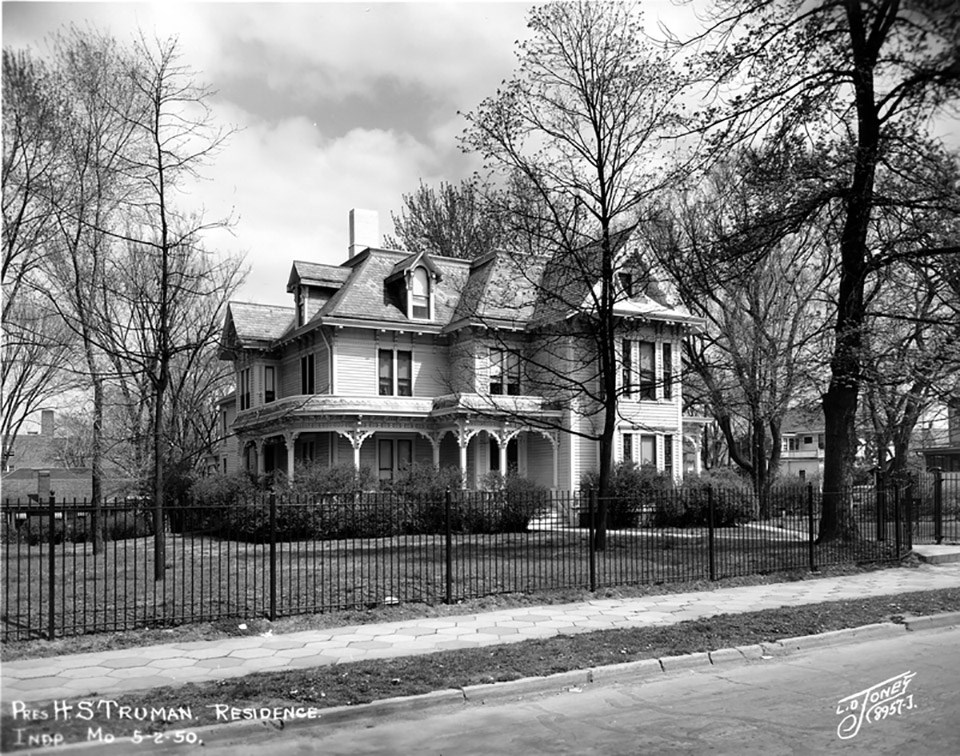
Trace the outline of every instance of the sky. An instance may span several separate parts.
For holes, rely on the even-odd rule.
[[[42,55],[49,34],[70,23],[93,25],[127,41],[140,29],[150,36],[177,36],[185,62],[217,93],[210,100],[216,123],[237,129],[185,201],[203,209],[208,219],[232,216],[232,230],[212,233],[206,243],[215,250],[244,254],[250,272],[235,300],[290,305],[286,282],[293,259],[338,264],[347,258],[349,209],[361,208],[379,211],[381,235],[393,233],[391,214],[399,214],[403,196],[420,184],[456,183],[481,167],[478,157],[461,152],[457,139],[466,124],[459,112],[470,112],[512,74],[517,42],[525,37],[528,2],[366,3],[216,3],[172,2],[160,3],[2,2],[3,47],[30,47]],[[649,24],[678,12],[667,0],[644,3]]]

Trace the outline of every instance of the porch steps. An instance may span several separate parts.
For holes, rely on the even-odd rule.
[[[914,545],[913,552],[923,562],[931,564],[940,564],[960,562],[960,545]]]

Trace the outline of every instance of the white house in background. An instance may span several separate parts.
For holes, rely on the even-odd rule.
[[[219,462],[231,469],[230,458],[251,472],[283,471],[293,477],[297,461],[368,466],[382,479],[390,479],[412,461],[460,468],[466,488],[477,486],[486,472],[513,470],[552,489],[577,489],[582,474],[598,467],[598,443],[561,430],[592,430],[600,416],[585,412],[579,401],[541,390],[526,355],[549,361],[543,346],[561,322],[578,316],[576,312],[557,312],[523,281],[528,274],[509,253],[492,252],[471,261],[381,248],[376,212],[355,210],[350,213],[348,258],[338,266],[305,261],[293,261],[287,285],[290,307],[231,302],[225,320],[221,357],[234,363],[237,391],[220,409],[236,441],[235,452],[223,451]],[[620,269],[623,300],[618,304],[620,375],[633,389],[620,401],[615,455],[683,477],[683,442],[681,342],[702,321],[659,300],[655,291],[632,291],[633,271],[627,266]],[[538,275],[556,277],[549,284],[587,293],[590,281],[565,280],[547,263]],[[571,336],[565,346],[571,359],[586,347]]]
[[[798,410],[791,410],[783,420],[781,434],[781,453],[780,474],[788,476],[795,476],[801,479],[808,479],[820,477],[823,471],[825,441],[824,422],[821,412],[809,412]]]

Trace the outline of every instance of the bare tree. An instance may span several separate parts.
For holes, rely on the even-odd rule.
[[[384,243],[389,247],[465,259],[474,259],[503,244],[503,231],[496,216],[491,211],[485,190],[472,181],[462,181],[459,187],[442,181],[436,190],[422,182],[414,193],[403,195],[403,207],[400,214],[392,216],[397,237],[388,237]]]
[[[756,194],[750,186],[751,155],[738,154],[728,163],[719,164],[690,190],[674,197],[661,211],[658,223],[650,225],[649,246],[673,288],[690,311],[704,318],[707,326],[699,336],[684,343],[686,362],[701,389],[701,400],[723,434],[731,461],[751,477],[763,511],[780,462],[782,420],[789,409],[809,396],[816,385],[816,374],[827,367],[817,357],[824,344],[824,326],[831,306],[828,288],[830,273],[823,235],[813,226],[789,235],[773,234],[736,235],[752,220],[750,205]]]
[[[825,421],[824,497],[819,540],[854,539],[858,532],[844,494],[851,482],[857,448],[856,417],[863,376],[864,341],[868,324],[866,292],[874,272],[903,255],[928,254],[931,246],[956,246],[956,240],[923,239],[919,249],[886,244],[876,222],[905,207],[956,214],[956,193],[944,173],[944,149],[930,131],[934,117],[955,111],[960,91],[960,13],[951,3],[908,4],[893,0],[854,0],[809,4],[785,0],[741,2],[718,0],[707,31],[689,45],[698,47],[702,90],[718,98],[702,111],[706,144],[720,155],[743,143],[762,147],[774,182],[784,182],[784,199],[766,211],[758,207],[758,225],[765,226],[775,217],[796,222],[831,223],[837,234],[831,248],[838,275],[829,384],[822,398]]]
[[[534,223],[521,216],[527,231],[540,234],[542,255],[518,257],[516,269],[536,295],[536,310],[521,302],[525,315],[540,321],[542,342],[537,354],[513,346],[513,354],[524,361],[535,382],[566,398],[592,419],[593,430],[579,430],[599,442],[600,527],[597,532],[597,547],[605,545],[604,498],[608,490],[613,457],[619,381],[617,302],[621,299],[616,278],[624,232],[636,224],[642,201],[665,182],[662,156],[654,158],[654,150],[665,148],[661,138],[675,124],[674,100],[681,87],[681,77],[653,47],[644,43],[639,7],[631,3],[554,3],[532,9],[528,22],[534,37],[520,46],[517,73],[469,116],[464,146],[481,154],[503,184],[511,180],[525,192],[510,210],[535,209]]]

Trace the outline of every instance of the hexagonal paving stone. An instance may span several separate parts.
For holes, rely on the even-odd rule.
[[[47,665],[38,665],[34,667],[22,667],[12,668],[12,665],[5,665],[5,675],[9,678],[14,677],[21,680],[43,677],[56,677],[59,673],[61,668],[57,666]]]
[[[262,647],[277,650],[296,648],[302,647],[304,645],[305,641],[278,639],[272,641],[268,641],[262,644]]]
[[[516,634],[518,632],[518,628],[512,627],[504,627],[496,625],[492,626],[478,628],[478,633],[483,634],[487,634],[499,636]]]
[[[160,659],[151,661],[148,666],[152,668],[163,669],[173,669],[191,667],[196,663],[197,659],[180,657],[181,658]]]
[[[75,668],[73,669],[65,669],[60,672],[58,676],[66,679],[75,678],[81,679],[99,675],[104,675],[110,672],[109,668],[96,666],[98,667]]]
[[[279,658],[288,658],[290,659],[317,655],[319,653],[318,649],[307,646],[303,646],[298,648],[283,649],[275,652],[275,656]]]
[[[381,641],[371,640],[367,640],[365,641],[358,641],[350,644],[349,648],[353,648],[367,650],[382,649],[391,648],[393,644]]]
[[[272,649],[256,648],[248,648],[244,649],[239,649],[230,652],[229,656],[243,659],[251,659],[269,657],[274,656],[276,652]]]
[[[148,676],[148,671],[143,667],[138,668],[122,668],[113,670],[108,673],[108,677],[115,679],[135,679]]]
[[[95,693],[101,693],[109,691],[118,680],[104,676],[81,679],[66,679],[62,680],[62,687],[64,691],[68,691],[75,694]]]
[[[206,659],[198,660],[195,666],[197,668],[222,669],[232,667],[243,666],[244,660],[231,657],[222,657],[214,659]]]
[[[14,687],[21,690],[38,690],[57,686],[59,678],[55,676],[46,676],[48,677],[37,678],[17,681],[15,686],[4,685],[6,687]]]
[[[141,667],[144,665],[144,661],[138,657],[125,656],[115,659],[105,659],[98,665],[102,667],[108,667],[111,669],[127,669],[131,667]]]
[[[193,649],[183,653],[183,657],[195,659],[206,659],[225,656],[233,649],[224,648],[218,644],[215,646],[210,646],[209,643],[206,647]]]

